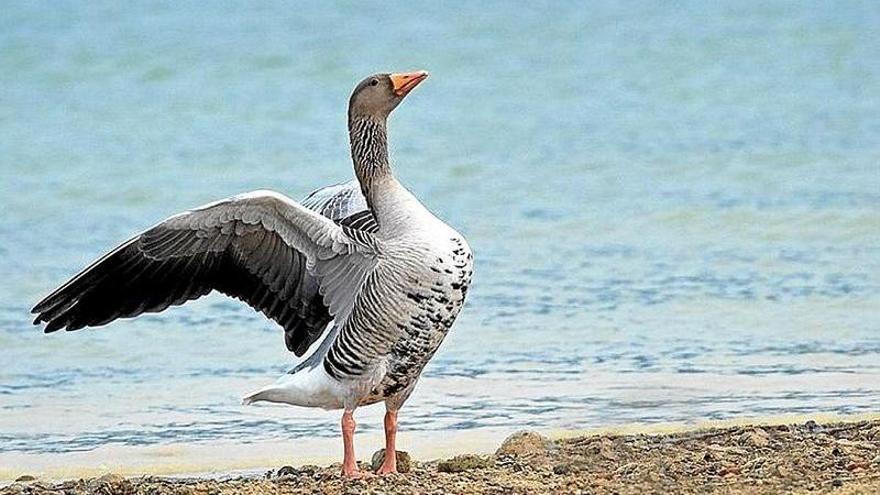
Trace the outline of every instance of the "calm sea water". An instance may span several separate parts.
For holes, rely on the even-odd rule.
[[[401,415],[403,429],[437,431],[501,427],[578,428],[634,422],[682,421],[789,413],[880,411],[880,8],[876,2],[737,2],[727,5],[591,2],[589,8],[553,3],[514,7],[503,3],[384,7],[362,2],[318,5],[180,2],[154,5],[71,1],[4,3],[0,17],[0,363],[0,453],[45,453],[87,450],[101,446],[336,436],[337,414],[276,406],[242,407],[238,399],[294,366],[278,328],[242,304],[215,295],[165,313],[115,323],[108,328],[47,336],[31,325],[28,310],[39,298],[116,244],[172,213],[242,191],[270,187],[300,198],[312,189],[351,177],[345,122],[348,93],[359,79],[378,70],[430,69],[432,76],[393,114],[391,151],[398,175],[427,205],[468,237],[476,253],[476,276],[468,305]]]

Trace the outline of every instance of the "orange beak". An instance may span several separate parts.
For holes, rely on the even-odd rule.
[[[396,96],[405,96],[421,82],[428,77],[428,72],[424,71],[415,71],[417,72],[390,74],[390,76],[393,86],[393,91]]]

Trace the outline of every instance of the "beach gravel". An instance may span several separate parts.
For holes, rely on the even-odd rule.
[[[652,493],[725,494],[830,493],[846,495],[880,493],[880,420],[821,424],[811,421],[799,424],[727,427],[666,434],[590,435],[552,441],[533,432],[515,433],[491,456],[464,454],[449,459],[423,462],[412,461],[409,473],[347,481],[339,473],[339,465],[284,467],[263,476],[216,479],[144,477],[125,477],[109,474],[94,479],[48,482],[28,477],[0,489],[1,494],[265,494],[294,495],[320,493],[335,494],[546,494],[635,494]]]

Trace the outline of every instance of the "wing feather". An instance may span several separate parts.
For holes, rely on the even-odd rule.
[[[46,323],[45,332],[104,325],[118,318],[130,318],[146,312],[157,312],[202,296],[215,290],[244,301],[284,327],[286,345],[299,356],[318,338],[331,319],[350,309],[349,301],[354,299],[366,274],[375,264],[377,245],[359,234],[356,239],[321,211],[327,201],[312,197],[313,211],[277,193],[258,191],[216,202],[172,217],[124,243],[91,265],[37,304],[35,324]],[[334,273],[331,283],[324,283],[323,273]]]

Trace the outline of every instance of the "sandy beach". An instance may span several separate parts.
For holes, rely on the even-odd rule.
[[[0,489],[1,494],[46,493],[166,493],[170,494],[245,493],[251,494],[372,493],[403,494],[426,493],[745,493],[880,493],[880,418],[860,418],[837,421],[807,420],[795,422],[771,421],[651,432],[599,431],[582,434],[556,434],[550,438],[531,432],[513,433],[491,455],[462,453],[443,459],[403,463],[407,473],[383,477],[371,476],[354,481],[341,478],[338,464],[285,466],[245,475],[231,474],[207,477],[156,476],[123,476],[114,472],[88,478],[54,481],[42,480],[25,474]],[[370,469],[369,463],[362,463],[362,469]]]

